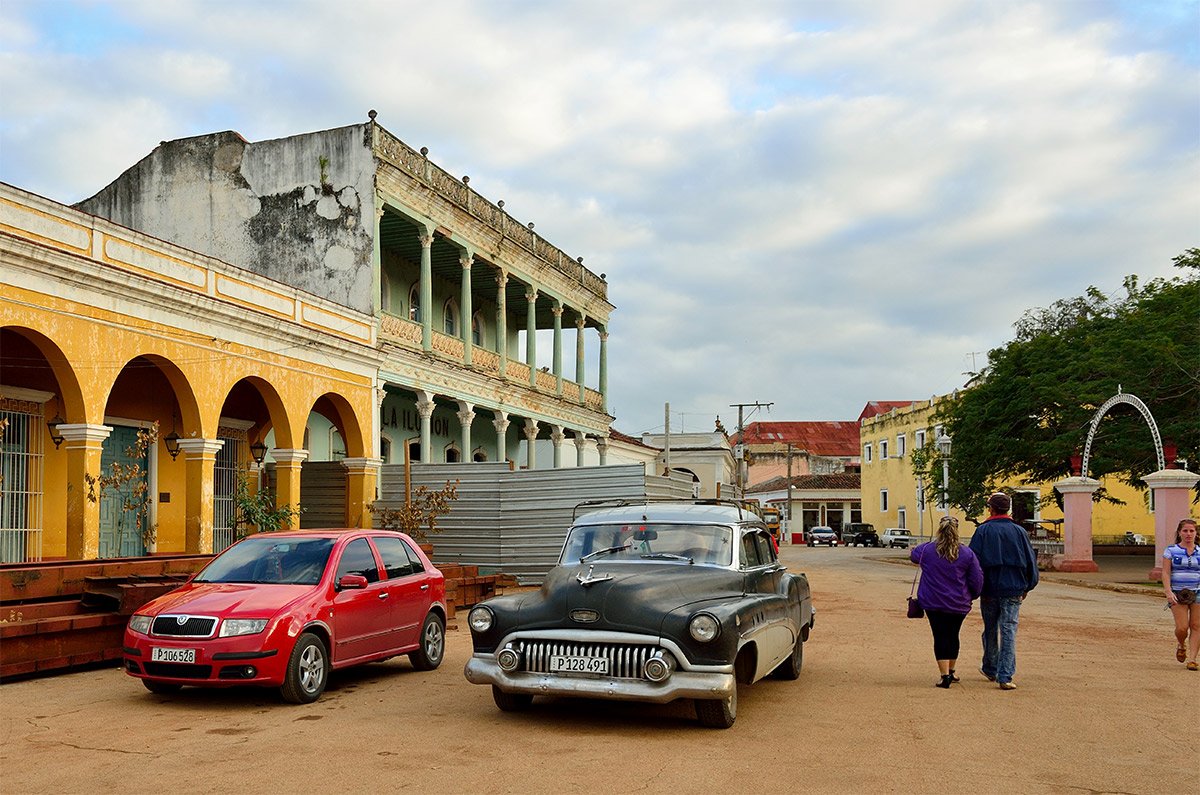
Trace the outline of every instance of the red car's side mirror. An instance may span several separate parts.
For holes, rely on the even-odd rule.
[[[357,574],[346,574],[341,577],[337,583],[338,589],[359,589],[366,588],[368,584],[368,580],[365,576]]]

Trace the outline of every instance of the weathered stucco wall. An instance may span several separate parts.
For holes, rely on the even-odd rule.
[[[375,225],[374,198],[375,165],[363,124],[269,141],[248,142],[232,131],[166,142],[100,192],[76,205],[79,209],[203,253],[366,313],[374,312],[372,254]]]

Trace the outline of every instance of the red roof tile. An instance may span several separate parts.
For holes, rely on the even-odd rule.
[[[906,401],[871,401],[867,403],[857,419],[860,424],[864,419],[887,413],[893,409],[905,409],[910,407],[916,401],[908,400]]]
[[[755,422],[745,427],[745,443],[750,445],[763,444],[791,445],[798,450],[806,450],[811,454],[831,456],[859,456],[859,426],[857,422],[843,421],[801,421],[797,422]]]

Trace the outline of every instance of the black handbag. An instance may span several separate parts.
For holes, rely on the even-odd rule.
[[[908,598],[907,613],[907,617],[911,619],[919,619],[924,617],[924,611],[915,595],[914,597],[915,588],[920,571],[918,567],[918,571],[914,576],[913,584]]]

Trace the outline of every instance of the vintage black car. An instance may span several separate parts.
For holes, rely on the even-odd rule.
[[[498,708],[510,712],[528,708],[534,695],[568,696],[658,702],[692,698],[701,725],[727,729],[737,715],[737,683],[750,684],[773,672],[781,679],[798,679],[803,662],[803,646],[815,621],[808,579],[781,566],[765,524],[751,511],[731,502],[695,500],[615,505],[578,516],[567,534],[559,562],[547,575],[540,590],[501,596],[483,602],[468,613],[474,652],[464,671],[469,682],[491,685]]]

